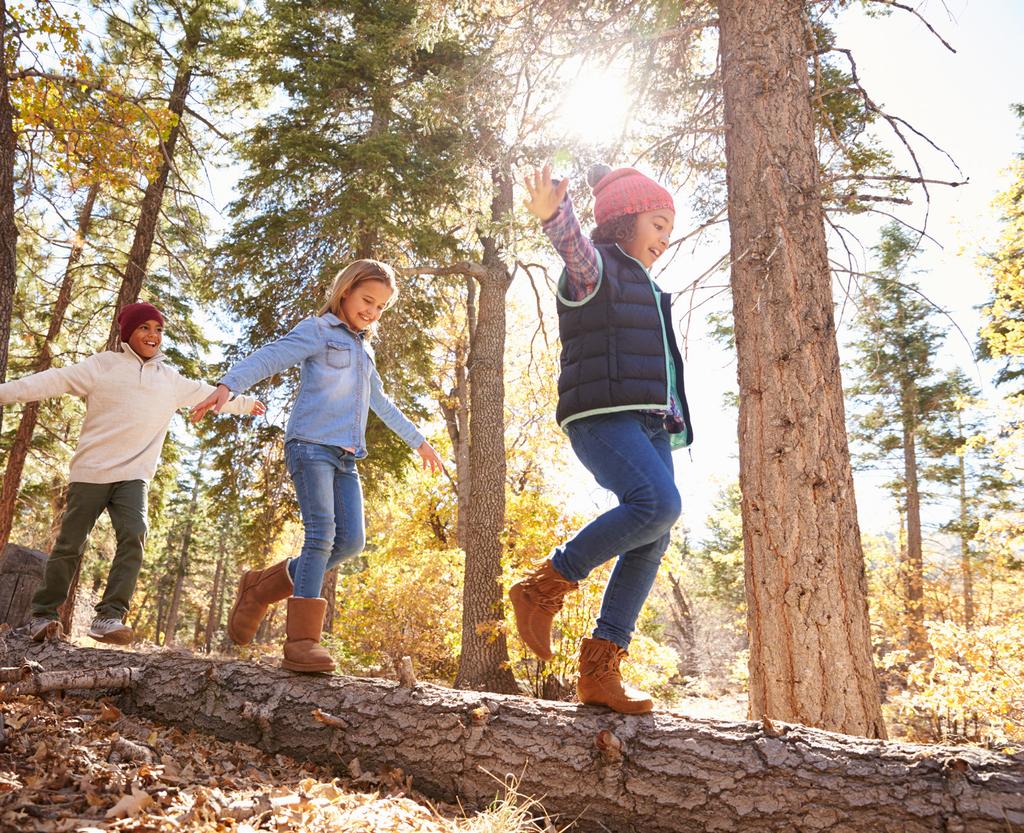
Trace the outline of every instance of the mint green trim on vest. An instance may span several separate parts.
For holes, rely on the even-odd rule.
[[[593,290],[587,296],[580,300],[570,300],[565,297],[564,291],[567,274],[567,270],[563,269],[559,279],[557,290],[557,296],[560,302],[569,307],[577,307],[585,304],[594,297],[600,288],[603,280],[604,269],[603,262],[600,251],[595,249],[595,253],[597,257],[598,273],[598,280]]]
[[[559,427],[564,431],[567,425],[572,422],[581,418],[605,414],[643,410],[645,411],[663,409],[666,405],[663,403],[646,403],[621,406],[615,406],[593,409],[572,415],[564,420]]]

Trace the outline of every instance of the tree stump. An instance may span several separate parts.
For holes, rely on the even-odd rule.
[[[39,551],[13,544],[7,544],[0,559],[0,623],[5,623],[13,627],[18,627],[27,622],[31,614],[30,606],[32,597],[42,580],[48,555]]]

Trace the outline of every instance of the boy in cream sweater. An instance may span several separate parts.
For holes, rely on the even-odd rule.
[[[104,351],[71,366],[51,369],[0,385],[0,404],[35,401],[68,393],[84,398],[87,412],[70,466],[70,484],[58,538],[46,565],[43,583],[34,596],[28,631],[33,640],[42,640],[65,599],[82,556],[87,538],[102,511],[108,511],[116,537],[116,549],[102,597],[88,635],[101,642],[129,644],[134,633],[124,622],[141,568],[147,527],[147,487],[156,470],[163,442],[175,411],[198,404],[215,389],[207,383],[187,379],[165,363],[160,349],[165,319],[152,304],[137,303],[124,307],[117,316],[122,344],[120,352]],[[222,411],[237,414],[263,414],[265,406],[251,397],[237,396]]]

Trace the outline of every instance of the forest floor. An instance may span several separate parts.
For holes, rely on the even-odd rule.
[[[533,833],[556,830],[544,818],[542,808],[496,780],[494,805],[478,814],[466,814],[460,807],[427,801],[399,769],[369,774],[350,764],[348,777],[340,778],[328,768],[306,764],[283,755],[269,755],[245,743],[232,743],[125,715],[105,701],[74,698],[17,697],[0,705],[0,832],[5,833],[97,833],[104,830],[131,833],[258,833],[317,833],[324,830],[357,833]]]

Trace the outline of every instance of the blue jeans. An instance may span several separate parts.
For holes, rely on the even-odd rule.
[[[304,526],[304,540],[300,556],[290,561],[289,571],[294,583],[293,596],[319,598],[325,573],[343,560],[359,554],[365,545],[362,491],[354,454],[341,448],[298,440],[290,440],[285,447],[286,466],[293,480]]]
[[[575,454],[601,486],[615,494],[620,503],[582,528],[572,539],[552,552],[553,567],[568,580],[577,582],[614,556],[617,560],[606,587],[594,635],[628,649],[639,613],[652,587],[673,526],[681,511],[680,496],[674,482],[669,436],[659,415],[631,411],[580,418],[565,427]]]

